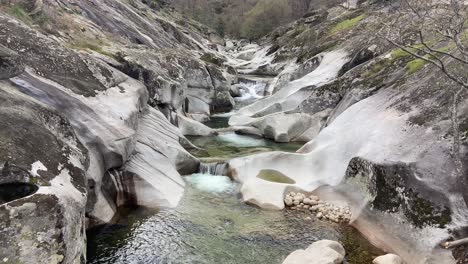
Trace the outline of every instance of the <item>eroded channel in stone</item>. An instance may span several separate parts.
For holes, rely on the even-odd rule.
[[[143,208],[121,208],[119,215],[114,219],[114,223],[89,230],[88,235],[88,263],[231,263],[235,264],[260,263],[281,263],[289,253],[299,248],[303,248],[318,240],[329,239],[342,242],[347,251],[347,259],[355,263],[370,263],[380,252],[363,239],[358,232],[349,227],[318,220],[309,213],[289,210],[281,211],[267,211],[244,203],[239,192],[240,186],[227,177],[213,174],[221,174],[225,169],[224,160],[257,152],[276,151],[294,152],[301,147],[301,143],[276,143],[267,139],[240,135],[231,132],[209,137],[190,137],[191,142],[204,150],[194,150],[193,154],[215,162],[201,164],[199,173],[184,177],[187,184],[183,199],[176,209],[151,210]],[[258,177],[266,181],[294,184],[291,179],[277,171],[263,170]],[[206,124],[213,127],[221,128],[226,126],[229,115],[221,115]]]

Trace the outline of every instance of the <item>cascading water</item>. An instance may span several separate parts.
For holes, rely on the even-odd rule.
[[[199,167],[199,171],[198,172],[202,174],[218,175],[221,176],[226,175],[227,165],[225,162],[215,162],[213,163],[201,163]]]
[[[242,82],[238,85],[239,91],[240,89],[241,96],[234,99],[237,101],[247,101],[259,99],[263,98],[264,92],[267,85],[267,83],[260,81],[255,81],[253,82]]]

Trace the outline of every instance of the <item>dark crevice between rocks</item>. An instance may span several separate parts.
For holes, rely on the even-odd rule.
[[[39,188],[35,185],[27,183],[13,182],[15,183],[8,183],[0,184],[0,205],[6,203],[26,197],[36,193]]]
[[[374,51],[367,47],[365,47],[354,52],[351,56],[351,60],[345,64],[339,72],[338,76],[342,76],[343,75],[350,70],[373,59],[376,55]]]

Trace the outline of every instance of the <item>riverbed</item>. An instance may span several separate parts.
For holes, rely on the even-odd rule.
[[[340,241],[347,251],[346,262],[353,264],[371,263],[372,259],[382,253],[371,245],[355,230],[350,227],[316,219],[311,213],[288,210],[280,211],[267,211],[243,203],[239,191],[239,185],[225,176],[198,173],[184,177],[186,184],[184,197],[177,208],[156,210],[144,208],[134,208],[128,207],[120,208],[112,223],[88,230],[88,263],[96,264],[101,263],[201,263],[205,264],[218,263],[247,264],[251,263],[280,264],[291,251],[307,247],[316,240],[327,239]],[[223,160],[265,151],[281,151],[294,152],[301,147],[303,143],[276,143],[267,139],[226,132],[212,137],[190,137],[189,139],[204,150],[194,150],[193,153],[203,161]],[[214,129],[226,127],[229,114],[213,116],[206,124]]]

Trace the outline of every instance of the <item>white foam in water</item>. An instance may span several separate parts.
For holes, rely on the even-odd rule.
[[[252,147],[265,146],[265,140],[260,138],[253,138],[248,136],[240,135],[233,133],[227,133],[225,134],[221,134],[217,137],[221,140],[230,143],[230,145],[238,147]]]
[[[264,94],[264,90],[266,86],[266,83],[260,82],[256,82],[258,83],[240,83],[241,87],[240,88],[242,96],[240,97],[236,97],[235,100],[238,101],[244,101],[254,99],[260,99],[264,97],[258,94]]]
[[[234,186],[230,178],[225,176],[218,176],[207,174],[193,174],[193,175],[185,177],[186,180],[196,188],[202,191],[216,193],[220,193],[230,191]]]

